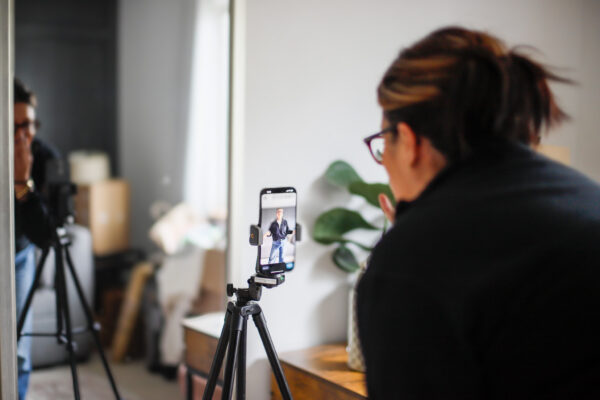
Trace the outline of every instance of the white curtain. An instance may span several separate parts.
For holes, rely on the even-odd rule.
[[[191,205],[201,217],[225,215],[227,202],[227,148],[229,73],[229,0],[197,0],[192,51],[191,83],[187,126],[188,128],[184,176],[184,201]]]

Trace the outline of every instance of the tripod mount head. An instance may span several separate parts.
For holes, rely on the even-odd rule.
[[[48,203],[49,211],[56,226],[60,227],[73,222],[74,211],[73,198],[77,191],[77,187],[70,180],[69,164],[63,159],[51,159],[46,162],[46,170],[45,183],[42,192]]]
[[[235,294],[239,303],[245,304],[251,301],[259,301],[262,294],[262,287],[271,288],[278,286],[285,281],[285,274],[273,275],[261,275],[257,274],[251,276],[248,280],[248,288],[235,288],[230,282],[227,286],[227,295],[230,297]]]

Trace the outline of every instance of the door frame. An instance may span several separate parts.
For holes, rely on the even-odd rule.
[[[12,400],[17,398],[16,322],[14,249],[14,218],[13,209],[14,205],[13,158],[13,87],[14,65],[14,0],[0,0],[0,188],[0,254],[0,400]]]

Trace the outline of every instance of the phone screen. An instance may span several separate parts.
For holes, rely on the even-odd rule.
[[[260,196],[260,211],[259,224],[262,230],[263,238],[263,244],[259,247],[258,264],[259,273],[280,273],[292,270],[295,264],[296,230],[296,214],[297,194],[294,188],[288,187],[286,188],[271,188],[262,190]]]

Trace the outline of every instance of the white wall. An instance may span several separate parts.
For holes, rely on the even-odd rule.
[[[297,265],[283,286],[265,291],[261,302],[278,352],[346,339],[347,277],[330,262],[330,249],[316,244],[308,237],[316,216],[327,208],[348,203],[350,197],[334,193],[320,177],[331,160],[348,159],[367,180],[385,181],[385,173],[370,157],[361,139],[379,128],[380,114],[376,102],[375,89],[382,74],[399,50],[437,27],[455,23],[488,30],[504,39],[511,45],[523,43],[535,46],[542,51],[540,60],[565,69],[566,74],[581,83],[579,87],[556,87],[560,103],[576,119],[549,137],[549,143],[569,146],[573,152],[573,164],[593,176],[600,177],[600,163],[595,155],[600,143],[596,131],[598,124],[598,79],[592,75],[599,64],[598,49],[600,13],[597,1],[530,0],[484,1],[479,0],[425,1],[295,0],[239,0],[245,9],[245,18],[237,20],[238,28],[245,29],[242,58],[235,61],[234,68],[243,69],[243,78],[233,92],[245,94],[243,99],[233,99],[243,105],[244,125],[233,133],[243,139],[232,144],[240,159],[232,160],[234,175],[239,174],[233,193],[231,260],[232,279],[239,284],[252,274],[257,250],[247,245],[248,225],[257,221],[259,189],[270,186],[293,185],[298,189],[298,220],[306,225],[304,242],[298,245]],[[254,329],[250,327],[248,356],[248,399],[268,399],[268,367]],[[264,153],[272,154],[287,161],[285,167],[271,165]]]
[[[118,7],[118,111],[119,163],[123,177],[130,181],[132,190],[131,238],[133,246],[149,249],[148,231],[152,223],[149,210],[153,201],[166,201],[173,204],[180,202],[183,196],[182,184],[187,132],[192,40],[195,11],[195,0],[120,0]]]
[[[594,0],[583,0],[582,30],[583,34],[581,52],[577,66],[579,73],[577,79],[580,85],[578,92],[580,94],[577,105],[578,113],[576,122],[579,128],[576,133],[577,139],[574,154],[574,165],[596,180],[600,182],[600,136],[599,132],[600,124],[600,113],[597,109],[600,105],[600,80],[598,76],[598,67],[600,63],[600,45],[598,41],[600,37],[600,1]]]

